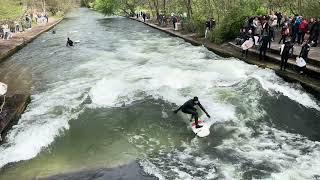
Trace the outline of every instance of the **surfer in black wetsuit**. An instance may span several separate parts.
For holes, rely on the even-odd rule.
[[[73,41],[71,40],[70,39],[68,36],[66,46],[73,46]]]
[[[196,128],[200,128],[203,126],[198,125],[198,114],[197,110],[194,106],[198,105],[202,110],[203,111],[205,112],[208,118],[210,118],[210,116],[204,108],[200,103],[198,99],[198,97],[194,97],[194,98],[189,100],[182,105],[182,106],[178,108],[180,109],[175,110],[174,113],[176,113],[180,110],[185,113],[187,114],[191,114],[192,115],[191,117],[191,121],[193,117],[195,120]]]

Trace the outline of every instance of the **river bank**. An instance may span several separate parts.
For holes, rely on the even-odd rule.
[[[15,33],[11,39],[7,40],[0,39],[0,62],[4,60],[12,55],[22,48],[35,39],[40,35],[45,32],[48,31],[61,22],[63,18],[58,18],[60,19],[49,19],[48,23],[44,25],[38,25],[30,29],[20,33]]]
[[[27,107],[31,99],[30,94],[31,85],[26,85],[24,81],[19,80],[6,77],[0,77],[0,81],[8,85],[8,91],[6,94],[7,97],[4,106],[3,110],[0,114],[0,141],[1,143],[7,133],[13,125],[17,124],[21,115]],[[52,19],[45,25],[40,25],[33,27],[33,28],[20,33],[15,33],[11,39],[7,40],[0,39],[0,62],[2,62],[9,57],[24,47],[35,39],[43,33],[51,29],[63,20],[61,19]],[[17,69],[14,73],[20,72]],[[23,91],[20,90],[23,89]]]
[[[300,83],[308,92],[313,94],[317,99],[320,99],[320,82],[318,78],[320,77],[320,69],[316,68],[308,68],[307,72],[308,76],[304,75],[299,75],[295,70],[295,63],[293,59],[289,59],[289,70],[285,71],[280,71],[279,65],[281,57],[277,54],[271,53],[267,53],[267,60],[263,61],[259,60],[259,55],[257,51],[251,49],[248,58],[243,58],[240,47],[236,46],[232,43],[226,43],[219,45],[207,41],[203,38],[199,38],[196,33],[188,33],[181,31],[175,31],[170,27],[161,27],[153,23],[148,21],[144,22],[140,19],[130,17],[130,19],[138,21],[143,23],[151,27],[159,30],[169,34],[173,36],[181,38],[190,43],[196,46],[204,46],[209,50],[221,56],[226,57],[235,57],[246,62],[250,64],[256,65],[263,68],[268,68],[274,70],[276,74],[283,78],[285,80],[289,82],[293,82]]]

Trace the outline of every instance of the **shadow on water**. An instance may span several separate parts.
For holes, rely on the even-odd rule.
[[[320,141],[320,112],[315,109],[305,107],[299,104],[294,102],[290,99],[282,95],[279,95],[278,98],[269,98],[262,101],[264,108],[268,115],[266,118],[270,119],[270,120],[274,125],[277,128],[285,130],[288,132],[296,134],[300,134],[307,137],[311,140],[316,141]]]
[[[132,162],[132,163],[114,168],[107,169],[105,168],[98,169],[92,170],[88,170],[82,171],[63,174],[53,175],[55,176],[43,177],[38,178],[36,179],[43,180],[100,180],[104,179],[111,180],[122,180],[120,179],[129,180],[155,180],[159,179],[153,176],[149,175],[148,175],[144,172],[143,171],[137,162]]]

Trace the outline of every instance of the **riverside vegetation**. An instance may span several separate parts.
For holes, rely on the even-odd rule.
[[[316,0],[241,0],[82,0],[81,2],[83,6],[91,7],[102,12],[107,15],[115,14],[128,15],[133,15],[141,11],[148,13],[154,17],[158,14],[163,14],[167,17],[169,17],[173,14],[180,15],[184,18],[184,25],[185,29],[192,32],[196,32],[200,34],[204,34],[205,30],[204,22],[209,18],[213,17],[216,19],[217,25],[210,37],[212,42],[221,43],[234,38],[239,34],[239,30],[247,17],[257,16],[271,13],[273,11],[279,11],[288,16],[292,16],[297,14],[302,15],[307,18],[320,16],[320,2]]]

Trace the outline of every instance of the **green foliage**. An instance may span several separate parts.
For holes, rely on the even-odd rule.
[[[184,30],[195,33],[196,32],[203,32],[204,34],[205,28],[204,23],[202,23],[206,20],[201,16],[193,16],[193,18],[191,19],[186,18],[188,17],[183,17],[182,21],[183,27]]]
[[[312,17],[320,17],[320,1],[310,0],[311,1],[307,1],[306,4],[304,4],[301,14],[305,17],[311,18]]]
[[[47,11],[48,11],[53,15],[63,15],[71,9],[72,9],[73,5],[73,0],[46,0],[46,7]]]
[[[272,11],[280,11],[287,15],[291,16],[296,13],[302,14],[305,17],[320,17],[320,0],[290,0],[292,1],[284,0],[94,0],[95,8],[107,15],[114,14],[123,13],[127,15],[134,14],[137,10],[150,13],[155,16],[157,12],[164,14],[169,18],[172,12],[176,15],[189,14],[188,18],[183,20],[183,28],[191,32],[195,32],[204,35],[205,27],[205,21],[213,17],[216,21],[217,25],[214,31],[209,35],[212,41],[220,43],[224,42],[237,36],[239,33],[240,28],[243,24],[246,17],[251,16],[267,15]],[[87,2],[93,0],[81,0]]]
[[[94,3],[95,4],[94,8],[97,10],[98,10],[106,15],[119,14],[131,15],[136,13],[135,11],[138,9],[143,9],[145,2],[145,0],[95,0]],[[140,8],[139,7],[139,5],[141,5]]]
[[[85,7],[90,8],[94,7],[94,4],[95,0],[81,0],[81,7]]]
[[[120,6],[119,1],[117,0],[96,0],[95,2],[95,6],[94,8],[100,11],[106,15],[110,15],[115,14],[118,10]]]
[[[5,19],[10,20],[15,19],[23,15],[23,9],[20,3],[21,2],[10,0],[0,0],[0,21],[7,20]]]
[[[230,9],[223,18],[218,25],[214,31],[211,40],[217,43],[223,43],[224,41],[232,39],[236,37],[239,33],[240,28],[241,28],[244,23],[246,18],[249,17],[265,14],[264,9],[261,9],[258,2],[254,0],[249,0],[251,1],[242,2],[237,5],[231,7]]]

